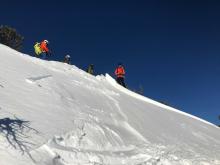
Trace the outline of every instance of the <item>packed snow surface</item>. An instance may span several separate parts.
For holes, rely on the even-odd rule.
[[[108,75],[92,76],[81,70],[75,66],[53,61],[46,61],[23,54],[0,44],[0,161],[0,165],[220,165],[220,129],[208,122],[188,114],[162,104],[128,90],[118,85],[112,77]]]

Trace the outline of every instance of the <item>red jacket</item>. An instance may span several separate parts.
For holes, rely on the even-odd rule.
[[[115,75],[118,77],[124,77],[125,73],[124,67],[122,66],[118,66],[120,67],[117,67],[115,71]]]
[[[42,41],[40,45],[41,50],[44,52],[49,52],[49,50],[47,46],[47,43],[43,41]]]

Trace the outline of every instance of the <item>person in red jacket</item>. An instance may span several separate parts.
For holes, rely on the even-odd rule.
[[[43,59],[47,59],[46,58],[50,53],[50,51],[48,47],[49,41],[48,40],[44,40],[40,43],[40,47],[42,51],[42,55],[41,53]]]
[[[121,86],[126,87],[124,80],[125,78],[125,70],[121,62],[120,64],[119,62],[118,66],[115,71],[115,74],[117,78],[116,80],[118,84],[123,85]]]

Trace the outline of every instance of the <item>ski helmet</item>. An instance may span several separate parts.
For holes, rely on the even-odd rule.
[[[49,41],[48,40],[44,40],[45,43],[49,44]]]
[[[118,64],[118,66],[122,66],[123,65],[120,61]]]
[[[70,58],[70,55],[67,55],[64,57],[69,58]]]

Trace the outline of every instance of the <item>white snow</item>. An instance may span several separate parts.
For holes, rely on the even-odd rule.
[[[75,66],[53,61],[44,61],[15,51],[3,45],[0,45],[0,140],[0,165],[124,165],[220,165],[220,129],[214,125],[199,118],[167,106],[128,90],[118,85],[112,77],[107,74],[94,77],[86,73]]]

